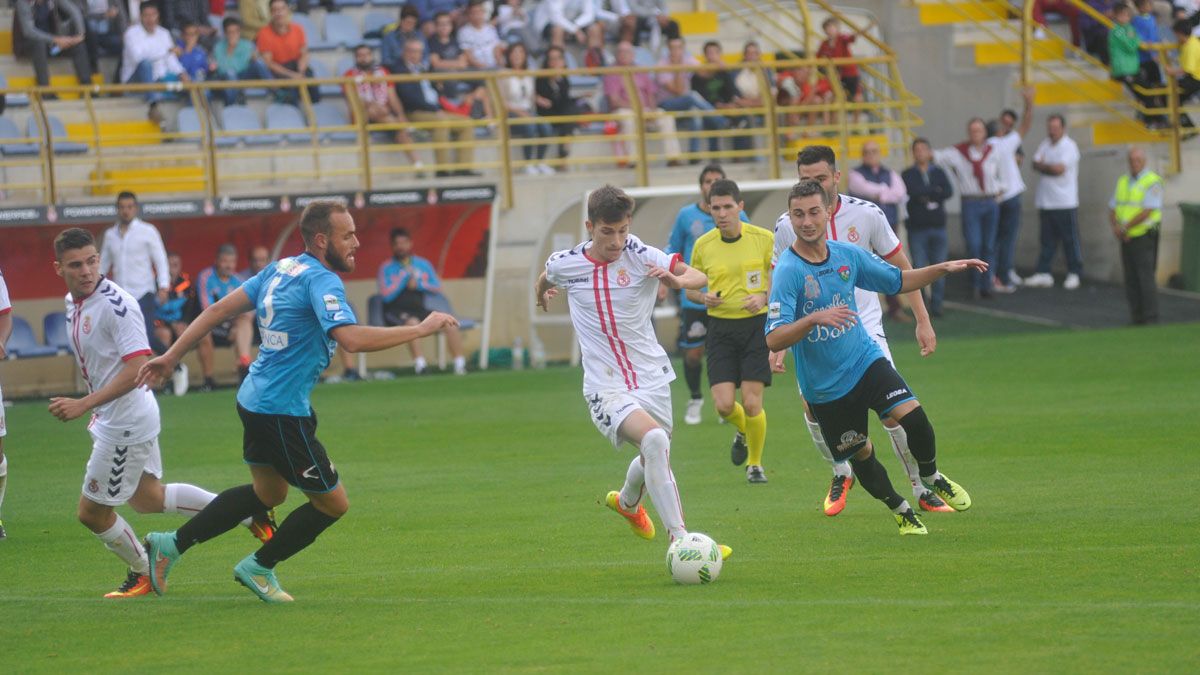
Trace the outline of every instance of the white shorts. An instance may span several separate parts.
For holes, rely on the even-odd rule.
[[[671,392],[669,384],[652,390],[635,389],[630,391],[622,390],[585,394],[585,400],[590,410],[592,420],[596,427],[617,449],[623,441],[618,432],[623,421],[636,410],[642,410],[649,414],[669,435],[672,431],[673,423]]]
[[[886,336],[881,327],[875,326],[870,327],[864,326],[872,340],[879,346],[884,356],[894,368],[895,365]],[[801,388],[800,393],[803,398],[803,392]],[[797,379],[797,385],[799,389],[799,382]]]
[[[93,449],[86,468],[82,491],[83,495],[90,500],[99,504],[110,506],[122,505],[130,499],[136,490],[144,472],[162,478],[162,462],[157,438],[137,444],[118,445],[93,437]]]
[[[0,438],[6,436],[7,431],[6,430],[5,411],[3,399],[2,389],[0,389]]]

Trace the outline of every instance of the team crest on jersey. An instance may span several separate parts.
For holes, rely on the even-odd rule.
[[[100,489],[99,482],[95,479],[91,479],[87,486],[88,492],[93,493],[98,493]]]
[[[90,315],[86,315],[83,320],[82,324],[81,329],[84,334],[90,334],[92,327],[91,319]]]
[[[620,268],[617,274],[617,282],[619,286],[624,287],[629,286],[631,282],[631,278],[628,273],[626,269]]]
[[[805,275],[804,293],[805,299],[815,299],[819,297],[821,290],[818,281],[811,275]]]
[[[857,243],[861,237],[854,226],[849,226],[847,233],[847,239],[852,243]]]
[[[838,268],[838,274],[843,281],[849,281],[851,271],[849,266],[844,265]]]

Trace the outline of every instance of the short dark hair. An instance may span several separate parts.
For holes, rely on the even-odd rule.
[[[704,43],[702,49],[702,53],[707,51],[709,47],[716,47],[721,50],[721,46],[719,42],[714,40],[709,40]]]
[[[543,57],[543,67],[549,67],[549,57],[552,52],[556,52],[565,58],[565,50],[561,47],[554,45],[552,45],[545,50]]]
[[[985,123],[985,129],[987,137],[994,137],[998,135],[999,131],[998,120],[990,120]]]
[[[403,237],[404,238],[411,238],[410,232],[405,227],[396,227],[391,229],[389,235],[389,242],[394,242],[395,239]]]
[[[924,145],[928,147],[932,147],[932,145],[928,139],[924,137],[917,137],[912,142],[911,146],[914,150],[919,145]]]
[[[302,212],[300,222],[300,230],[302,238],[306,246],[313,243],[316,234],[323,234],[328,237],[332,235],[332,218],[333,214],[346,213],[349,209],[341,202],[329,200],[318,200],[309,203]]]
[[[708,174],[713,173],[719,174],[720,178],[724,180],[727,176],[725,171],[721,165],[714,163],[705,166],[700,173],[698,179],[700,185],[702,186],[705,178]]]
[[[223,19],[222,23],[222,27],[223,31],[227,30],[230,26],[236,26],[240,28],[242,27],[242,23],[238,17],[228,16]]]
[[[832,24],[836,24],[840,21],[832,16],[825,19],[822,23],[822,29],[826,28]]]
[[[587,205],[587,219],[594,224],[601,223],[618,224],[631,215],[635,207],[635,201],[623,189],[607,184],[589,194]]]
[[[790,211],[791,200],[815,195],[819,195],[823,204],[826,208],[830,208],[829,197],[820,183],[814,180],[803,180],[793,186],[790,191],[788,197],[788,210]]]
[[[444,16],[451,19],[451,13],[444,11],[439,11],[434,14],[433,19],[435,22],[439,19]],[[411,6],[410,4],[405,6]]]
[[[354,47],[354,54],[361,50],[365,49],[369,51],[373,54],[374,52],[373,47],[370,45],[365,43],[361,43]]]
[[[722,179],[714,182],[709,191],[708,196],[708,202],[710,205],[715,197],[724,196],[728,196],[732,197],[735,203],[743,201],[740,190],[735,181],[727,179]]]
[[[1187,19],[1182,19],[1174,22],[1172,26],[1172,31],[1178,35],[1190,35],[1192,31],[1191,23]]]
[[[485,0],[470,0],[467,4],[467,8],[468,10],[475,7],[484,5]]]
[[[406,4],[401,7],[399,15],[402,20],[406,18],[420,18],[420,11],[412,4]]]
[[[95,240],[92,234],[87,230],[80,228],[69,228],[59,233],[54,240],[54,248],[57,261],[61,261],[64,253],[70,250],[80,249],[89,246],[95,246]]]
[[[1119,12],[1128,11],[1132,13],[1134,9],[1131,5],[1125,2],[1119,2],[1113,6],[1112,10],[1114,15]]]
[[[1003,109],[1000,115],[1001,119],[1006,116],[1011,117],[1014,121],[1014,122],[1019,120],[1019,115],[1014,110],[1010,109]]]
[[[154,0],[145,0],[139,4],[139,15],[147,9],[154,9],[158,12],[160,9],[158,3]]]
[[[836,169],[836,156],[833,149],[827,145],[808,145],[801,149],[797,155],[797,167],[806,166],[810,166],[821,162],[825,162],[829,165],[831,169]]]
[[[117,204],[126,199],[134,201],[136,204],[138,201],[136,194],[130,191],[123,191],[118,194],[116,201]]]
[[[1053,113],[1047,116],[1048,121],[1057,119],[1065,130],[1067,124],[1064,115],[1060,113]]]
[[[268,9],[273,8],[274,4],[281,2],[290,8],[290,5],[287,0],[269,0]]]
[[[216,252],[216,258],[219,258],[225,255],[233,255],[236,257],[238,253],[237,248],[231,243],[224,243],[219,246]]]

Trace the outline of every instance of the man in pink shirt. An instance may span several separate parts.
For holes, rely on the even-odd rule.
[[[658,85],[651,73],[637,73],[632,76],[642,108],[644,121],[662,135],[663,153],[668,159],[668,166],[680,166],[681,144],[676,134],[675,119],[660,108],[657,101]],[[603,85],[611,111],[623,116],[620,121],[621,135],[631,136],[636,133],[634,125],[637,121],[634,116],[629,92],[626,88],[624,75],[619,74],[605,75]],[[623,41],[617,45],[616,66],[627,67],[634,66],[634,47],[631,42]],[[614,154],[619,157],[626,156],[625,141],[616,141],[614,145]],[[621,164],[625,164],[627,160],[622,160]]]

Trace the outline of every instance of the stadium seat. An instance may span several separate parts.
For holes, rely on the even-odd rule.
[[[195,133],[202,130],[197,113],[193,107],[185,107],[180,110],[177,120],[178,130],[183,133]],[[236,145],[239,139],[237,137],[223,136],[218,136],[214,134],[214,144],[218,147],[227,147]],[[199,139],[194,140],[188,139],[181,139],[181,142],[189,143],[194,142],[198,143]]]
[[[346,106],[340,103],[323,101],[313,105],[315,124],[320,128],[346,126],[351,124]],[[321,136],[322,141],[337,143],[354,143],[357,139],[357,132],[348,130],[339,131],[322,131]]]
[[[66,324],[66,316],[64,312],[53,312],[46,315],[43,320],[43,333],[45,346],[56,349],[59,353],[73,352]]]
[[[60,119],[52,114],[46,116],[51,136],[54,140],[53,147],[55,154],[78,154],[87,152],[88,146],[84,143],[75,142],[66,140],[67,134],[65,127]],[[36,119],[32,115],[27,119],[26,132],[28,137],[35,138],[40,136]]]
[[[365,4],[365,0],[335,0],[334,5],[340,7],[361,7]]]
[[[337,45],[324,39],[321,32],[310,17],[304,14],[294,13],[292,16],[292,21],[302,26],[306,36],[308,48],[313,51],[326,51],[335,49]]]
[[[379,7],[398,7],[407,3],[407,0],[372,0],[372,6]]]
[[[287,130],[302,129],[308,126],[301,112],[296,106],[274,103],[267,106],[266,112],[267,128],[275,130]],[[290,143],[304,143],[311,142],[312,134],[305,132],[290,131],[281,135]]]
[[[326,41],[347,49],[352,49],[363,42],[363,36],[356,21],[348,15],[335,13],[326,16],[324,27]]]
[[[243,105],[224,106],[221,114],[222,120],[222,128],[227,132],[250,131],[257,131],[263,129],[260,119],[254,111]],[[281,143],[282,137],[277,134],[259,134],[240,137],[246,145],[268,145]]]
[[[12,120],[6,117],[0,116],[0,153],[6,156],[35,155],[39,154],[39,149],[36,143],[26,141],[18,142],[3,142],[25,138]]]
[[[318,86],[321,97],[344,97],[344,92],[342,86],[335,84],[323,84]],[[329,78],[334,76],[330,71],[328,66],[322,60],[314,60],[310,62],[315,78]],[[343,71],[339,71],[336,75],[340,77]]]
[[[12,333],[6,345],[6,351],[15,358],[28,358],[52,356],[57,355],[58,349],[38,344],[30,325],[24,318],[14,315]]]
[[[373,46],[378,47],[381,41],[383,28],[397,20],[395,14],[375,11],[367,14],[364,19],[363,26],[363,31],[364,41]]]
[[[27,94],[8,93],[6,97],[6,105],[13,107],[21,107],[28,106],[29,102],[29,98]],[[3,72],[0,72],[0,88],[8,88],[8,82]]]
[[[384,310],[384,302],[380,294],[373,294],[368,299],[368,325],[375,326],[384,326],[384,320],[383,316]]]
[[[572,90],[579,89],[594,89],[599,87],[601,83],[601,77],[590,75],[570,75],[567,79]],[[566,67],[570,69],[579,68],[578,60],[570,50],[564,54]]]
[[[446,296],[440,293],[431,293],[427,292],[425,296],[426,302],[426,308],[431,311],[437,311],[456,316],[449,300]],[[466,331],[475,328],[477,321],[470,319],[465,319],[459,318],[460,330]]]

